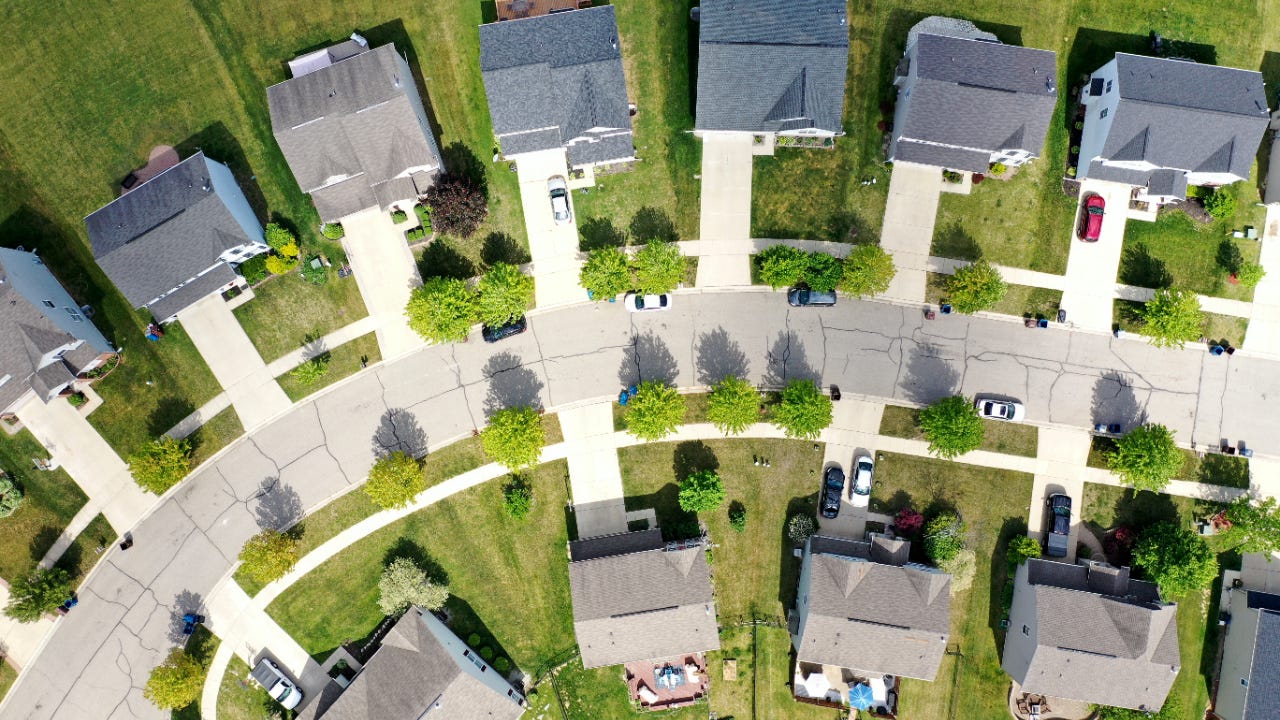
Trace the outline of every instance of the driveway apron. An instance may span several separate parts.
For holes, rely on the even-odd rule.
[[[407,325],[405,311],[411,291],[422,283],[412,252],[409,248],[402,229],[393,222],[389,214],[376,207],[343,218],[342,223],[346,234],[342,242],[369,314],[376,319],[376,337],[384,360],[398,357],[422,346],[425,341]]]
[[[709,132],[703,135],[701,182],[700,238],[702,245],[696,282],[699,287],[747,286],[751,284],[749,256],[735,253],[750,236],[752,185],[753,138],[750,134]]]
[[[571,222],[558,225],[554,220],[547,183],[550,178],[557,177],[568,178],[567,154],[562,148],[519,155],[517,162],[517,172],[535,282],[536,305],[541,308],[578,302],[586,300],[586,291],[579,285],[579,244],[576,207],[571,206],[573,210]]]
[[[905,302],[924,302],[929,258],[934,228],[942,186],[942,174],[938,168],[897,162],[893,167],[886,206],[880,245],[893,256],[898,271],[884,297]]]

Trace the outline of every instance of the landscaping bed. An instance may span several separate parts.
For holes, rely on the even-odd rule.
[[[301,381],[291,372],[278,376],[277,382],[291,401],[296,402],[361,370],[363,361],[372,364],[379,362],[382,358],[375,333],[372,332],[349,341],[326,352],[326,359],[327,372],[317,380],[309,384]]]
[[[984,437],[979,449],[1027,457],[1035,457],[1038,450],[1038,431],[1035,426],[1019,423],[984,420]],[[885,405],[879,433],[885,435],[908,439],[924,440],[923,434],[918,427],[919,409],[892,405]]]

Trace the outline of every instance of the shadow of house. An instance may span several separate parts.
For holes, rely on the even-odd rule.
[[[678,503],[679,485],[673,482],[665,485],[649,495],[630,495],[625,498],[625,508],[627,512],[648,509],[653,509],[664,540],[671,541],[695,537],[701,533],[696,514],[683,510]]]
[[[482,371],[488,385],[484,406],[486,417],[505,408],[527,407],[539,410],[543,408],[542,393],[544,385],[536,372],[522,364],[522,359],[513,353],[504,351],[490,357]]]
[[[713,385],[731,376],[746,379],[750,368],[749,360],[743,351],[739,343],[732,339],[724,328],[720,327],[701,334],[697,344],[697,379],[700,384]]]
[[[996,542],[995,549],[990,558],[989,575],[989,595],[988,626],[992,632],[999,658],[1003,657],[1005,630],[1000,626],[1005,618],[1005,601],[1012,602],[1012,575],[1006,553],[1006,549],[1011,539],[1020,535],[1026,535],[1028,528],[1024,518],[1006,518],[1002,524]]]
[[[814,519],[814,528],[817,529],[816,512],[818,496],[815,488],[815,493],[805,496],[792,497],[787,503],[783,526],[779,535],[780,540],[779,549],[779,575],[778,600],[785,612],[794,607],[797,594],[797,584],[800,576],[801,560],[795,556],[795,550],[803,545],[795,543],[788,535],[788,526],[791,518],[797,515],[803,515]]]
[[[180,158],[186,158],[198,152],[203,152],[209,157],[225,165],[231,172],[259,222],[265,222],[268,217],[268,203],[256,179],[257,175],[249,163],[241,144],[223,122],[216,122],[207,126],[195,134],[181,141],[174,146]],[[120,192],[119,183],[112,185],[112,193],[118,196]]]
[[[393,408],[384,413],[372,439],[372,450],[377,457],[383,457],[394,452],[402,452],[414,458],[420,458],[427,453],[427,436],[414,415],[403,409]]]
[[[633,334],[631,346],[624,350],[624,357],[618,372],[619,381],[624,387],[650,381],[673,384],[678,376],[678,363],[663,339],[652,333]]]

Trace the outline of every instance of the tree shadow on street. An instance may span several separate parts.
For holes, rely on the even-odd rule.
[[[717,328],[701,335],[698,340],[697,353],[698,383],[705,385],[713,385],[730,376],[745,378],[749,371],[749,360],[737,342],[731,338],[725,328]]]
[[[523,365],[520,357],[510,352],[502,352],[490,357],[482,371],[488,385],[484,406],[485,415],[489,416],[502,409],[514,407],[527,407],[538,409],[543,407],[541,392],[544,386],[537,373],[528,367]]]
[[[1125,432],[1145,422],[1146,418],[1145,410],[1138,401],[1128,377],[1120,372],[1109,371],[1102,374],[1095,383],[1093,393],[1092,417],[1095,423],[1110,424],[1120,424]]]
[[[203,604],[203,599],[201,595],[188,590],[184,590],[175,596],[170,607],[170,623],[168,631],[168,637],[171,642],[180,645],[184,644],[188,636],[183,633],[185,623],[183,616],[187,614],[199,614]]]
[[[284,531],[295,526],[304,516],[301,499],[298,493],[291,486],[284,484],[276,477],[268,477],[261,482],[257,492],[249,501],[256,523],[260,529],[268,529]]]
[[[419,458],[427,453],[427,436],[413,414],[401,408],[392,408],[384,413],[372,439],[372,448],[376,457],[383,457],[397,451],[405,453],[412,457]]]
[[[652,333],[644,334],[633,334],[631,346],[625,349],[623,360],[619,368],[618,377],[622,385],[629,386],[648,381],[654,381],[673,384],[678,375],[678,363],[663,340]]]
[[[764,385],[773,388],[779,388],[796,379],[820,381],[819,371],[809,364],[803,343],[795,331],[785,330],[779,331],[772,347],[766,355],[767,366],[764,375]]]
[[[908,353],[905,376],[901,384],[902,391],[909,400],[923,404],[928,404],[945,397],[955,394],[959,389],[960,377],[950,360],[945,357],[939,347],[929,343],[917,343]]]

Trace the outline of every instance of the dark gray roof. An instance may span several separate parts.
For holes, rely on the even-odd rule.
[[[1185,197],[1187,188],[1187,174],[1181,171],[1166,169],[1160,169],[1152,172],[1147,181],[1146,186],[1148,193],[1155,195]]]
[[[905,138],[899,138],[895,146],[894,160],[960,171],[985,173],[990,167],[990,152],[948,147],[924,143],[913,142]]]
[[[236,272],[226,263],[220,263],[207,272],[184,285],[177,290],[163,297],[148,307],[158,321],[164,321],[232,281],[236,278]]]
[[[1062,588],[1129,598],[1146,603],[1160,603],[1158,587],[1152,583],[1131,578],[1128,567],[1119,568],[1101,563],[1075,564],[1038,559],[1027,563],[1029,585],[1050,585]]]
[[[1146,161],[1158,167],[1194,172],[1226,173],[1247,178],[1269,119],[1262,76],[1259,72],[1180,61],[1117,53],[1117,89],[1120,95],[1100,157],[1113,161]]]
[[[570,557],[572,561],[579,561],[658,549],[664,546],[660,530],[656,527],[646,530],[613,534],[570,542]]]
[[[942,659],[950,629],[950,575],[919,565],[887,565],[865,559],[876,552],[869,543],[814,536],[808,544],[811,566],[807,587],[799,587],[799,594],[808,597],[809,610],[797,652],[798,661],[826,664],[869,672],[932,680]],[[885,548],[894,549],[895,542]]]
[[[250,238],[217,193],[240,190],[236,187],[215,191],[205,156],[198,153],[142,184],[87,217],[86,224],[95,258],[104,271],[133,307],[139,307],[213,266],[225,250],[253,242],[262,243],[262,238]]]
[[[626,138],[596,149],[592,163],[632,157],[631,124],[614,8],[605,6],[483,25],[480,29],[480,62],[494,130],[507,156],[565,146],[576,137],[594,137],[593,128],[610,128]]]
[[[908,54],[914,53],[916,78],[906,112],[895,127],[895,137],[983,150],[1022,149],[1039,156],[1057,100],[1055,52],[973,39],[921,33]],[[985,171],[989,157],[982,160],[980,168],[972,157],[937,155],[947,163],[930,163],[961,170]],[[917,158],[923,157],[928,148],[905,148]]]
[[[1245,702],[1243,720],[1273,720],[1280,717],[1280,613],[1273,610],[1261,610],[1259,615],[1257,632],[1255,638],[1253,658]]]
[[[1280,132],[1273,132],[1271,143],[1271,150],[1266,179],[1266,184],[1263,201],[1268,205],[1280,203]]]
[[[709,569],[704,548],[697,545],[675,550],[657,549],[571,561],[569,571],[575,630],[584,665],[589,668],[719,649],[720,645]],[[622,540],[615,536],[610,542],[622,544]]]
[[[845,3],[841,0],[704,0],[700,7],[696,126],[700,130],[720,130],[770,132],[812,128],[841,133],[849,45]]]
[[[387,44],[267,88],[273,132],[301,188],[312,195],[322,219],[328,221],[377,204],[376,186],[392,180],[414,166],[440,167],[441,163],[436,139],[423,123],[425,116],[411,76],[392,44]],[[340,178],[351,178],[335,187],[326,185]]]

